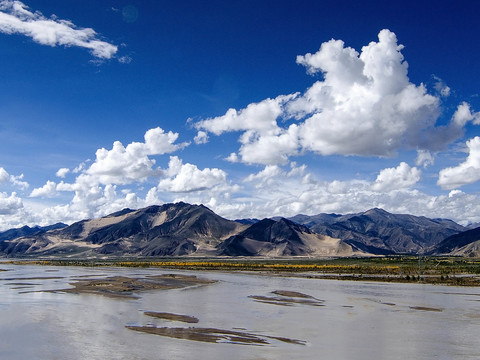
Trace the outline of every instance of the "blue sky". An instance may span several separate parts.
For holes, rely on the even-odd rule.
[[[101,216],[126,207],[134,208],[174,201],[202,203],[228,218],[287,216],[325,212],[347,213],[381,207],[391,212],[450,218],[462,223],[480,222],[480,106],[479,25],[477,17],[480,7],[477,1],[370,2],[346,1],[129,1],[0,1],[0,229],[24,225],[66,222]]]

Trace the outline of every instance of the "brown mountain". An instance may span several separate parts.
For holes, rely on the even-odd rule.
[[[233,236],[226,240],[218,246],[220,255],[237,256],[348,256],[365,254],[358,250],[338,239],[316,234],[304,226],[283,218],[277,221],[272,219],[264,219],[254,224],[238,234]]]
[[[480,256],[480,227],[465,231],[458,234],[450,236],[436,246],[431,249],[428,253],[432,255],[452,255],[457,256],[476,257]]]
[[[32,255],[95,256],[102,255],[161,256],[198,254],[203,255],[216,253],[216,246],[225,239],[247,227],[239,223],[222,218],[209,209],[201,205],[192,205],[180,202],[175,204],[167,204],[160,206],[152,206],[135,211],[128,209],[98,219],[86,220],[75,223],[65,229],[49,231],[38,236],[22,237],[0,243],[0,250],[9,256]]]
[[[393,214],[381,209],[376,208],[360,213],[342,215],[332,214],[321,214],[312,216],[298,215],[289,219],[307,226],[316,233],[342,239],[345,242],[357,248],[373,254],[417,253],[436,245],[448,237],[466,230],[466,228],[450,220],[444,219],[434,219],[406,214]]]

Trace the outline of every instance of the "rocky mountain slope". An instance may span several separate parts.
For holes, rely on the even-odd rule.
[[[191,205],[183,203],[159,205],[134,211],[127,209],[99,219],[86,220],[75,223],[65,229],[55,230],[36,236],[28,236],[0,243],[0,250],[9,256],[32,255],[47,255],[52,254],[68,256],[82,256],[105,255],[160,256],[171,255],[180,256],[194,253],[205,254],[215,254],[217,245],[226,238],[244,229],[245,225],[225,219],[217,215],[207,208],[201,205]]]
[[[318,256],[350,256],[363,254],[363,252],[357,250],[339,239],[335,239],[328,236],[320,235],[314,233],[306,227],[281,217],[278,221],[271,219],[264,219],[255,223],[240,233],[229,238],[218,246],[220,255],[239,256],[251,256],[255,255],[270,256],[297,256],[301,255]]]
[[[368,254],[423,253],[426,249],[435,254],[455,251],[479,239],[467,231],[468,241],[456,236],[447,242],[442,241],[467,229],[449,220],[392,214],[380,209],[372,209],[363,213],[343,215],[331,214],[319,214],[314,216],[298,215],[290,219],[276,218],[259,220],[233,221],[222,218],[203,205],[192,205],[180,202],[175,204],[166,204],[137,210],[125,209],[102,218],[81,221],[60,229],[34,231],[30,228],[14,229],[0,234],[0,256],[61,256],[65,257],[132,256],[281,256],[344,256]],[[469,249],[461,250],[468,254],[474,254],[478,245],[472,245]]]
[[[321,214],[313,216],[298,215],[289,219],[302,224],[317,233],[341,239],[346,243],[364,251],[376,254],[416,253],[439,243],[449,236],[465,231],[464,227],[450,220],[444,219],[432,219],[403,214],[392,214],[380,209],[375,208],[362,213],[345,215],[329,214]]]
[[[476,257],[480,256],[480,227],[474,229],[462,232],[458,234],[450,236],[431,249],[429,249],[428,254],[433,255],[452,255],[457,256]]]
[[[50,230],[57,229],[61,229],[67,227],[67,225],[62,223],[57,223],[57,224],[46,226],[45,227],[37,226],[32,227],[26,226],[19,228],[10,229],[2,232],[0,232],[0,241],[11,240],[17,238],[26,236],[37,235],[41,233],[44,233]]]

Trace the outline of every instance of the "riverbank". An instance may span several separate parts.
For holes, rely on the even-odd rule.
[[[150,268],[157,268],[204,271],[248,271],[270,275],[357,281],[368,281],[439,284],[458,286],[480,286],[480,258],[442,257],[390,256],[392,257],[315,259],[307,258],[281,258],[275,259],[253,258],[169,258],[147,259],[94,259],[90,260],[56,259],[32,260],[28,259],[8,260],[3,263],[38,265],[99,267],[104,266]]]

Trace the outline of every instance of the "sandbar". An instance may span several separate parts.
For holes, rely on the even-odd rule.
[[[199,319],[195,317],[187,315],[182,315],[164,312],[155,312],[147,311],[143,313],[148,316],[167,320],[183,322],[188,323],[198,323]]]
[[[156,290],[163,290],[185,288],[195,286],[212,284],[217,281],[200,278],[195,276],[171,274],[165,275],[148,276],[141,278],[133,278],[122,276],[115,276],[103,278],[86,279],[77,281],[69,284],[74,288],[55,290],[51,292],[62,292],[78,294],[96,294],[115,298],[138,299],[137,293],[145,291]]]
[[[277,296],[266,296],[254,295],[248,296],[258,302],[269,304],[279,305],[286,306],[301,305],[320,306],[324,306],[324,301],[316,298],[310,295],[298,292],[285,290],[276,290],[269,293]]]
[[[286,343],[298,345],[306,345],[305,341],[273,336],[259,335],[251,333],[238,331],[216,329],[214,328],[193,328],[195,327],[183,328],[155,327],[146,326],[126,326],[128,329],[141,332],[173,338],[212,343],[223,343],[249,345],[255,345],[259,346],[271,344],[271,340],[280,341]]]

